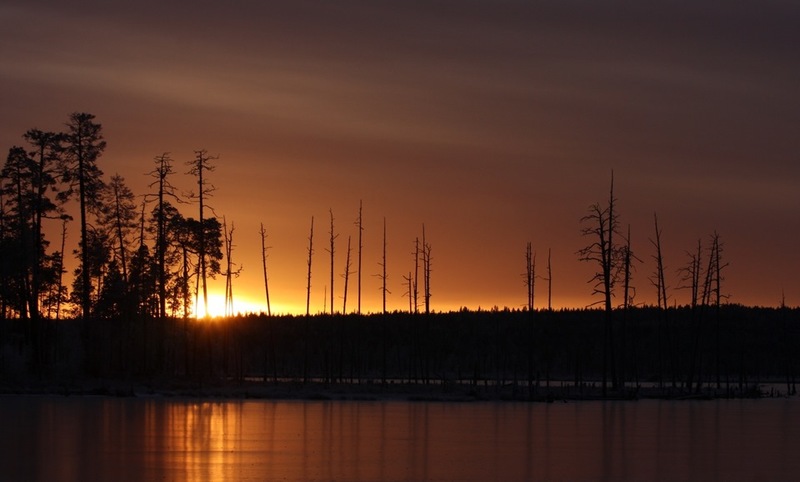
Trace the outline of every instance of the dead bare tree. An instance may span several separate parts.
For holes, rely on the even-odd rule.
[[[711,238],[711,246],[708,251],[708,259],[705,270],[703,270],[703,255],[702,240],[697,240],[697,252],[689,255],[690,259],[689,263],[679,270],[682,274],[682,284],[679,288],[690,288],[692,300],[692,321],[693,329],[692,346],[689,361],[689,370],[686,382],[686,389],[699,391],[702,385],[702,363],[700,346],[705,318],[706,309],[713,303],[717,317],[716,345],[717,355],[717,386],[721,385],[719,378],[719,313],[718,306],[722,297],[719,288],[722,277],[722,269],[728,264],[721,264],[721,249],[719,236],[715,231]],[[690,283],[688,287],[685,283]]]
[[[383,246],[382,261],[378,263],[382,269],[382,273],[377,275],[382,281],[382,287],[380,288],[382,293],[382,312],[384,315],[387,313],[386,306],[386,295],[391,293],[387,287],[387,279],[388,281],[386,258],[386,219],[384,216],[383,223]]]
[[[408,296],[409,306],[409,313],[413,313],[413,287],[412,289],[413,279],[412,272],[409,271],[408,276],[403,275],[403,279],[407,287],[407,291],[404,294],[404,296]]]
[[[548,274],[547,278],[548,286],[548,311],[552,311],[552,273],[551,254],[551,250],[549,247],[548,252],[548,257],[547,270]]]
[[[526,246],[526,262],[525,285],[527,289],[527,310],[531,313],[534,309],[535,281],[535,254],[532,250],[532,243],[528,242]]]
[[[272,366],[272,374],[273,381],[277,381],[277,371],[275,355],[275,350],[274,329],[269,321],[267,322],[268,336],[266,342],[267,346],[263,352],[264,360],[264,373],[263,378],[265,383],[267,380],[268,366]],[[262,264],[268,317],[271,317],[271,308],[267,267],[267,250],[271,248],[266,245],[267,232],[262,222],[260,225]]]
[[[690,306],[693,310],[697,308],[700,303],[700,281],[702,274],[702,240],[698,238],[696,252],[686,252],[688,260],[686,264],[678,269],[680,277],[680,283],[676,289],[686,289],[690,290]]]
[[[661,231],[658,226],[658,221],[657,214],[654,213],[655,236],[655,240],[650,240],[651,243],[656,250],[656,254],[652,256],[656,264],[656,270],[651,279],[651,282],[657,290],[657,306],[661,309],[666,309],[668,305],[667,300],[665,276],[664,275],[664,267],[661,243]]]
[[[309,325],[310,306],[311,286],[312,265],[313,245],[314,222],[314,218],[312,215],[311,219],[310,236],[309,234],[308,259],[307,264],[308,268],[307,279],[307,291],[306,316],[304,319],[304,334],[303,338],[304,342],[303,377],[303,384],[307,383],[308,377],[309,355],[309,338],[310,334]]]
[[[358,230],[358,242],[359,246],[358,251],[358,260],[357,264],[358,280],[358,300],[357,313],[361,315],[361,300],[362,278],[362,255],[363,247],[362,236],[364,228],[363,227],[363,216],[362,218],[363,201],[360,199],[359,206],[359,214],[356,223]]]
[[[636,289],[633,283],[633,274],[636,269],[635,263],[640,263],[643,261],[633,252],[631,241],[631,228],[628,224],[627,234],[624,238],[625,244],[620,247],[620,256],[622,264],[623,288],[624,296],[622,308],[627,309],[635,305]]]
[[[225,316],[234,316],[233,293],[232,283],[234,278],[240,275],[242,268],[234,269],[236,265],[233,261],[232,257],[232,253],[234,245],[233,242],[234,225],[232,222],[230,230],[228,230],[225,217],[223,215],[223,229],[226,264],[226,270],[224,274],[226,279],[225,298]]]
[[[334,314],[335,310],[334,303],[334,269],[335,247],[335,239],[339,236],[334,233],[334,217],[331,208],[330,211],[330,232],[329,230],[330,238],[330,248],[326,249],[330,254],[330,284],[331,288],[330,293],[330,298],[331,314]]]
[[[715,264],[718,259],[716,252],[718,248],[718,237],[712,235],[712,245],[708,254],[708,262],[705,274],[702,291],[701,301],[696,328],[695,347],[693,359],[693,368],[696,367],[697,382],[695,390],[699,391],[702,384],[702,363],[699,345],[700,339],[702,335],[702,328],[704,321],[704,315],[706,310],[711,304],[711,300],[715,283],[715,278],[717,271]]]
[[[526,262],[525,283],[527,290],[527,310],[529,315],[530,321],[527,327],[528,348],[527,353],[527,376],[529,395],[533,396],[536,386],[534,385],[535,375],[535,366],[534,353],[536,350],[535,341],[536,343],[535,328],[534,307],[535,285],[536,273],[535,271],[536,255],[532,248],[532,243],[527,241],[526,250]]]
[[[652,257],[656,263],[656,269],[650,280],[657,292],[657,303],[660,313],[660,320],[657,338],[658,338],[658,357],[659,385],[663,388],[664,378],[664,365],[665,351],[668,355],[673,389],[676,385],[677,363],[672,330],[669,324],[667,285],[665,279],[665,268],[662,251],[661,236],[662,232],[658,225],[657,213],[654,213],[655,240],[651,239],[650,242],[654,247],[656,252]]]
[[[532,312],[535,308],[535,296],[536,272],[536,255],[535,251],[532,253],[531,264],[530,292],[530,304],[529,308]]]
[[[347,252],[345,268],[345,271],[343,275],[344,281],[343,306],[342,314],[346,314],[347,312],[346,305],[347,307],[347,297],[348,293],[349,279],[351,271],[351,237],[348,235]]]
[[[633,252],[631,245],[631,229],[629,224],[625,240],[625,245],[621,247],[621,254],[623,266],[623,290],[624,294],[621,330],[620,367],[621,381],[623,388],[628,374],[628,365],[631,364],[635,373],[636,365],[635,343],[631,345],[630,351],[628,350],[627,335],[628,337],[627,326],[628,310],[634,303],[635,289],[632,285],[632,272],[635,268],[634,261],[642,262]]]
[[[431,262],[432,261],[431,254],[431,245],[426,240],[425,226],[423,222],[422,229],[422,247],[423,277],[423,290],[425,309],[426,314],[430,314],[430,302],[431,292],[430,288]]]
[[[314,220],[313,215],[311,218],[311,223],[310,234],[308,238],[309,242],[308,250],[308,258],[307,265],[308,269],[307,278],[307,291],[306,314],[307,317],[310,313],[310,307],[311,285],[312,264],[313,246]]]
[[[680,276],[680,283],[677,287],[678,290],[688,289],[690,293],[690,303],[693,332],[700,333],[696,331],[697,320],[699,284],[701,266],[702,244],[702,240],[698,239],[697,252],[686,252],[688,259],[687,263],[677,270]],[[686,389],[691,390],[693,385],[693,379],[695,360],[695,341],[692,336],[692,345],[690,355],[690,365],[685,382],[686,382]]]
[[[231,228],[229,233],[227,226],[226,217],[223,215],[223,238],[226,262],[226,269],[224,273],[226,283],[225,288],[225,293],[224,298],[225,308],[224,312],[226,317],[233,315],[232,275],[232,262],[231,258],[233,226]]]
[[[713,302],[715,317],[715,345],[716,379],[717,389],[721,389],[721,346],[720,339],[721,331],[720,308],[722,299],[727,298],[727,296],[721,293],[722,271],[728,266],[727,262],[723,263],[722,259],[723,245],[718,234],[715,230],[712,236],[712,247],[710,255],[712,259],[713,281],[712,279]]]
[[[383,221],[383,245],[382,262],[378,264],[382,267],[382,274],[379,275],[382,281],[382,328],[382,386],[386,386],[387,380],[387,323],[386,296],[389,292],[386,285],[387,279],[386,248],[387,244],[386,239],[386,219],[384,216]]]
[[[413,293],[413,313],[418,313],[419,311],[418,294],[419,296],[419,272],[420,244],[418,236],[415,240],[414,261],[414,270]]]
[[[270,248],[266,246],[266,239],[267,235],[266,230],[262,222],[260,226],[262,261],[263,273],[264,281],[266,298],[267,310],[267,315],[271,317],[271,309],[269,289],[267,267],[267,250]]]
[[[615,209],[616,200],[614,196],[614,179],[612,171],[608,203],[604,207],[598,202],[589,207],[589,213],[582,218],[581,222],[589,225],[582,229],[582,234],[594,240],[589,245],[578,251],[579,259],[597,264],[599,269],[588,282],[595,284],[593,294],[602,294],[605,316],[604,325],[602,375],[602,388],[603,396],[607,395],[608,376],[610,370],[613,387],[617,388],[617,379],[614,349],[613,344],[613,309],[612,300],[617,279],[619,262],[619,251],[615,244],[614,237],[618,232],[618,215]]]

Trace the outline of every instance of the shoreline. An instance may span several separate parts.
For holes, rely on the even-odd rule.
[[[265,383],[261,381],[227,382],[218,380],[202,382],[179,380],[143,382],[98,379],[69,382],[46,381],[18,384],[10,383],[0,384],[0,396],[26,395],[57,396],[100,396],[126,398],[187,398],[217,400],[288,400],[311,401],[394,401],[417,402],[503,402],[548,403],[560,402],[661,400],[670,401],[736,399],[791,398],[797,396],[776,388],[780,383],[766,382],[759,385],[750,384],[742,390],[732,386],[718,388],[710,386],[691,392],[679,387],[627,386],[623,389],[613,390],[609,387],[604,397],[600,384],[592,382],[583,385],[535,386],[531,387],[511,384],[497,385],[397,383],[334,383],[289,381]]]

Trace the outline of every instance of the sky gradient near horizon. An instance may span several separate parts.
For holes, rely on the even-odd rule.
[[[681,0],[623,5],[581,1],[292,1],[183,2],[146,0],[128,4],[85,0],[66,2],[9,0],[0,5],[0,100],[0,148],[20,144],[27,128],[60,130],[71,112],[91,112],[102,123],[108,147],[98,164],[108,177],[119,172],[137,194],[145,194],[154,157],[168,151],[176,162],[176,185],[187,191],[193,187],[184,165],[198,148],[220,157],[210,181],[218,188],[210,204],[236,226],[234,260],[244,268],[234,283],[235,306],[263,302],[259,223],[268,228],[271,299],[276,312],[304,312],[307,238],[311,215],[316,220],[312,311],[321,310],[330,275],[328,247],[329,208],[336,219],[336,310],[341,308],[347,237],[355,239],[359,200],[364,202],[363,308],[379,310],[382,221],[387,220],[388,309],[408,309],[403,278],[413,269],[413,246],[424,222],[433,256],[431,305],[436,310],[524,306],[525,244],[531,241],[537,253],[537,269],[542,275],[548,250],[552,249],[554,306],[583,307],[595,301],[588,281],[596,267],[578,261],[577,251],[586,244],[579,221],[592,203],[605,201],[612,169],[622,226],[631,225],[633,250],[641,260],[634,277],[637,303],[656,303],[651,283],[653,212],[659,213],[671,297],[679,304],[689,300],[676,271],[688,261],[686,253],[716,230],[725,244],[726,271],[723,289],[733,302],[757,305],[800,304],[800,40],[800,4],[777,0],[739,2],[722,9],[715,2]],[[544,306],[547,294],[542,280],[537,286],[537,307]],[[355,276],[348,295],[348,312],[355,307]],[[77,246],[77,226],[71,227],[70,242]],[[212,288],[221,294],[225,280],[217,279]]]

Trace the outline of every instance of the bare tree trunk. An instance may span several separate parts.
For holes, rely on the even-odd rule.
[[[425,226],[423,223],[422,228],[423,270],[423,287],[425,310],[426,315],[430,313],[430,299],[431,295],[430,286],[431,260],[431,248],[429,243],[427,243],[426,238]]]
[[[609,195],[608,212],[608,216],[609,228],[607,232],[608,238],[608,249],[606,252],[606,260],[603,267],[604,273],[604,288],[606,319],[606,338],[605,342],[606,348],[604,351],[609,362],[603,364],[611,368],[612,386],[616,389],[618,383],[616,369],[615,357],[613,327],[613,309],[612,302],[613,276],[615,248],[613,240],[613,235],[615,231],[614,227],[616,223],[616,215],[614,211],[615,203],[615,199],[613,193],[613,188],[614,180],[612,171],[611,186]],[[603,389],[605,396],[605,382]]]
[[[234,277],[238,276],[240,270],[235,270],[233,269],[235,265],[232,260],[233,237],[234,227],[233,222],[229,232],[227,229],[225,217],[223,217],[223,230],[226,259],[226,270],[225,275],[226,279],[225,302],[225,312],[226,316],[234,316],[233,296],[232,281]]]
[[[721,290],[722,271],[728,264],[722,262],[722,255],[723,245],[717,232],[715,231],[712,236],[712,247],[713,267],[714,271],[713,278],[713,289],[715,318],[716,326],[715,335],[716,341],[715,345],[716,355],[716,378],[717,388],[721,389],[721,346],[720,337],[721,333],[720,318],[720,311],[721,301],[723,297]]]
[[[535,321],[534,317],[535,275],[535,254],[532,249],[532,243],[528,242],[526,248],[526,282],[528,298],[527,305],[528,315],[530,319],[527,328],[528,341],[527,358],[527,373],[528,393],[529,397],[533,397],[535,390],[534,381],[535,377],[534,368],[534,353],[537,351],[535,345]]]
[[[343,308],[342,313],[345,314],[347,313],[346,305],[347,307],[347,299],[349,283],[349,279],[351,266],[351,238],[352,237],[348,236],[347,250],[345,271],[344,276],[344,285],[343,304]]]
[[[658,354],[658,371],[659,387],[663,389],[664,381],[664,365],[665,351],[669,354],[672,383],[674,389],[676,385],[676,356],[674,347],[672,341],[672,336],[668,321],[668,301],[666,291],[666,285],[664,273],[664,266],[661,245],[661,231],[658,226],[657,214],[654,213],[655,241],[650,240],[656,249],[656,255],[654,256],[656,263],[655,279],[653,283],[656,287],[658,308],[660,312],[659,320],[659,326],[657,332]]]
[[[700,322],[698,297],[702,250],[702,241],[698,239],[697,253],[690,255],[690,263],[684,271],[686,271],[686,278],[690,283],[690,289],[691,323],[692,321],[691,348],[689,366],[686,383],[686,390],[692,391],[694,384],[694,379],[696,367],[699,363],[697,359],[698,355],[700,331],[698,326]]]
[[[308,259],[307,264],[308,268],[307,281],[307,292],[306,313],[307,317],[310,313],[310,307],[311,285],[312,264],[313,246],[314,219],[312,215],[311,220],[311,224],[309,240],[308,255]]]
[[[348,236],[347,250],[346,263],[344,277],[344,283],[343,306],[342,315],[347,314],[347,300],[349,280],[351,265],[351,237]],[[342,381],[344,377],[344,354],[345,332],[345,323],[346,317],[342,316],[340,323],[339,352],[339,370],[338,377],[339,381]]]
[[[533,279],[534,275],[534,264],[532,250],[532,243],[528,242],[526,246],[526,275],[525,282],[527,290],[527,310],[531,313],[533,310],[533,297],[534,283]]]
[[[720,342],[720,313],[721,283],[720,279],[721,275],[719,237],[715,230],[712,238],[713,242],[712,255],[714,258],[714,267],[715,271],[714,280],[714,300],[715,322],[716,326],[715,333],[716,383],[718,391],[721,387],[721,358],[720,353],[721,349]]]
[[[382,281],[382,311],[385,316],[386,312],[386,295],[389,291],[386,285],[387,280],[386,257],[386,219],[384,216],[383,223],[383,245],[382,262],[378,264],[382,267],[382,273],[383,274],[379,275]]]
[[[386,295],[388,291],[386,287],[387,276],[386,271],[386,219],[384,216],[383,221],[383,238],[382,271],[382,342],[382,385],[385,386],[387,382],[387,344]]]
[[[409,271],[408,276],[403,276],[404,281],[406,281],[407,286],[407,290],[406,295],[408,296],[409,306],[409,313],[413,313],[413,301],[412,280],[413,282],[412,272]]]
[[[334,314],[335,310],[334,303],[334,269],[335,239],[339,236],[334,234],[334,219],[332,209],[330,209],[330,248],[327,250],[330,254],[330,284],[331,288],[330,293],[330,298],[331,314]]]
[[[536,271],[536,253],[533,251],[531,261],[531,267],[530,290],[530,309],[532,312],[535,308],[535,293]]]
[[[700,342],[702,335],[704,324],[704,312],[709,303],[714,274],[715,248],[712,239],[712,247],[709,253],[709,259],[707,269],[703,273],[701,264],[702,254],[701,240],[698,240],[698,252],[693,258],[694,271],[693,273],[693,293],[695,310],[692,311],[696,314],[694,322],[694,336],[687,389],[698,391],[702,388],[702,357],[700,349]],[[701,273],[702,272],[703,283],[700,287]]]
[[[714,264],[716,247],[712,238],[712,247],[710,253],[704,281],[702,295],[702,302],[700,308],[700,316],[698,324],[698,341],[702,333],[702,328],[704,321],[704,315],[706,310],[710,304],[711,300],[714,273],[715,271]],[[696,391],[700,391],[702,384],[702,358],[698,345],[697,385]]]
[[[548,311],[552,311],[552,275],[551,254],[551,250],[549,247],[548,252],[548,263],[547,267],[548,275],[547,282],[548,280]]]
[[[308,379],[309,351],[309,325],[310,307],[311,285],[312,266],[313,244],[314,218],[312,215],[311,220],[311,225],[309,238],[308,257],[307,291],[306,316],[304,319],[304,349],[303,372],[303,384],[306,384]]]
[[[363,201],[360,200],[359,205],[359,213],[357,222],[358,230],[358,242],[359,246],[358,253],[358,305],[357,310],[358,314],[361,314],[361,301],[362,279],[362,255],[363,245],[362,241],[363,227],[363,219],[362,215]]]
[[[264,244],[267,236],[263,223],[262,222],[260,231],[261,237],[262,257],[263,275],[264,279],[265,289],[267,308],[267,315],[271,317],[271,307],[270,300],[268,279],[267,268],[267,251],[268,247]]]
[[[624,390],[626,381],[630,374],[628,372],[628,366],[631,355],[628,351],[627,334],[627,320],[631,297],[631,265],[633,254],[631,248],[630,225],[628,225],[626,243],[623,249],[624,253],[623,266],[624,272],[623,295],[624,293],[622,323],[621,327],[620,366],[621,385]]]
[[[420,244],[418,236],[415,240],[415,250],[414,254],[415,260],[414,279],[413,286],[413,303],[414,307],[413,312],[418,314],[419,310],[418,296],[419,294],[419,264]]]
[[[271,308],[269,290],[267,266],[267,250],[270,248],[266,246],[267,232],[262,222],[260,228],[262,255],[262,262],[267,308],[267,313],[268,319],[266,323],[266,327],[268,334],[266,342],[267,346],[264,350],[263,356],[264,360],[264,364],[263,381],[266,382],[268,377],[268,366],[272,367],[272,376],[273,382],[277,382],[277,369],[275,359],[274,329],[271,318]]]

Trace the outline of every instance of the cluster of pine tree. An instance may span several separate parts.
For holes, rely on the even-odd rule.
[[[106,179],[99,163],[106,146],[101,125],[89,113],[72,113],[62,133],[30,129],[22,137],[24,145],[10,147],[0,178],[0,319],[31,320],[28,336],[35,336],[38,320],[70,317],[91,318],[150,318],[191,315],[197,292],[205,292],[205,280],[221,271],[223,225],[216,217],[208,215],[207,199],[215,189],[207,180],[214,158],[204,150],[198,150],[187,164],[188,173],[197,180],[197,194],[181,195],[171,182],[176,173],[173,159],[166,153],[156,157],[149,192],[137,197],[117,173]],[[79,246],[74,252],[77,263],[71,288],[65,284],[65,239],[76,223],[79,231]],[[185,217],[177,207],[188,204],[198,211],[197,217]],[[45,234],[57,232],[53,223],[61,223],[60,239],[49,240]]]

